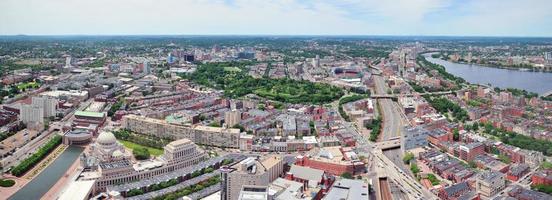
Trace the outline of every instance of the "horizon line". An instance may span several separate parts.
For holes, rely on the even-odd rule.
[[[80,37],[86,36],[89,37],[98,37],[121,36],[264,36],[266,37],[275,36],[294,37],[292,36],[309,37],[375,37],[454,37],[477,38],[551,38],[552,40],[552,36],[528,36],[508,35],[510,36],[502,35],[414,35],[416,34],[409,35],[407,34],[403,35],[381,34],[372,34],[374,35],[366,34],[218,34],[213,34],[0,34],[0,37]]]

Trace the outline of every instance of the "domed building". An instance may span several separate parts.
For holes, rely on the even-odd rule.
[[[110,132],[101,132],[97,138],[94,144],[90,145],[90,154],[95,157],[99,159],[99,161],[112,161],[126,159],[131,157],[131,155],[125,151],[125,149],[123,145],[117,142],[116,137]]]
[[[91,141],[93,136],[91,132],[84,130],[71,130],[73,131],[68,131],[63,134],[63,144],[70,145],[83,145],[87,144]]]

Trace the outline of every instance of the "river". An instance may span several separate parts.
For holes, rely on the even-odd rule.
[[[471,83],[473,83],[485,85],[490,84],[494,87],[505,88],[514,88],[521,89],[540,94],[552,91],[552,73],[542,72],[536,72],[515,70],[498,68],[489,67],[473,64],[469,64],[455,63],[436,58],[432,58],[430,53],[424,54],[425,58],[430,62],[444,66],[449,73],[462,78]]]
[[[83,152],[84,148],[74,146],[70,146],[45,169],[37,176],[22,188],[9,198],[9,200],[25,200],[40,199],[64,174],[67,170],[74,162],[79,156]]]

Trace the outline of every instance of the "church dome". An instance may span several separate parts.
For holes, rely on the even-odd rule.
[[[115,144],[117,140],[113,134],[114,133],[108,132],[101,132],[97,139],[97,143],[104,146],[109,146]]]
[[[115,150],[112,154],[112,156],[116,158],[122,157],[125,155],[119,150]]]

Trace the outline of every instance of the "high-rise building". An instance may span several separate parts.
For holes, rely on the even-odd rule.
[[[237,56],[239,60],[240,59],[254,59],[255,57],[255,53],[253,52],[239,52]]]
[[[144,74],[150,74],[151,72],[151,70],[148,62],[147,60],[143,62],[143,70]]]
[[[44,96],[40,96],[42,97],[32,97],[32,105],[39,107],[42,107],[43,111],[43,116],[46,117],[51,117],[56,115],[56,111],[58,103],[58,101],[56,98]]]
[[[174,58],[171,53],[169,53],[167,59],[168,64],[170,64],[174,63]]]
[[[221,190],[221,200],[238,200],[241,192],[243,188],[260,187],[267,186],[276,179],[283,173],[283,159],[279,156],[258,157],[250,157],[234,165],[221,168],[222,183]]]
[[[545,52],[544,54],[545,60],[552,60],[552,52]]]
[[[34,105],[30,104],[32,105],[21,105],[20,112],[20,121],[25,124],[34,123],[43,123],[44,121],[44,113],[43,108],[42,106]]]
[[[195,61],[195,57],[194,54],[187,54],[183,55],[184,62],[185,61],[189,62],[193,62]]]
[[[225,122],[227,126],[227,127],[231,127],[235,126],[235,125],[240,123],[241,119],[241,114],[240,112],[236,110],[231,110],[233,111],[227,111],[225,114]]]
[[[549,63],[552,63],[552,52],[545,52],[544,55],[545,60]]]
[[[318,68],[320,65],[320,59],[319,55],[316,55],[314,59],[313,58],[313,62],[312,64],[314,68]]]
[[[212,53],[217,53],[221,51],[221,49],[218,45],[214,45],[212,49]]]
[[[72,60],[71,56],[67,56],[65,62],[65,66],[67,67],[71,67],[71,58]]]

